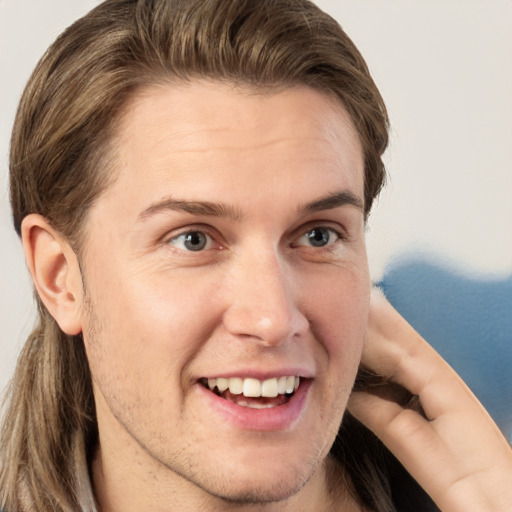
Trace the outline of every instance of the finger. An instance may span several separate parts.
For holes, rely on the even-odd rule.
[[[509,486],[505,484],[512,476],[511,453],[504,437],[478,401],[456,373],[394,309],[383,296],[374,293],[367,336],[364,349],[362,363],[373,372],[383,375],[390,388],[399,384],[408,390],[412,396],[418,396],[421,406],[416,411],[407,406],[407,401],[396,400],[396,388],[387,393],[379,389],[378,394],[354,393],[349,403],[349,411],[379,436],[406,468],[420,483],[444,511],[473,510],[511,510]],[[504,493],[508,493],[501,501],[497,504]],[[487,502],[491,495],[493,502]]]
[[[474,481],[471,471],[461,472],[451,448],[432,426],[430,422],[413,410],[404,408],[395,403],[365,392],[352,393],[349,403],[349,411],[378,436],[444,512],[465,512],[469,510],[489,511],[494,509],[490,507],[486,494]]]
[[[509,448],[500,430],[474,395],[458,375],[391,305],[381,293],[372,293],[372,306],[362,362],[373,371],[404,387],[413,395],[418,395],[422,410],[427,418],[434,421],[434,426],[447,437],[469,453],[479,454],[482,447],[480,443],[476,448],[471,443],[475,441],[469,436],[460,436],[460,432],[484,432],[487,436],[487,443],[502,449]]]
[[[480,405],[474,398],[472,393],[462,380],[428,343],[400,316],[382,294],[374,293],[372,297],[372,307],[362,360],[362,364],[386,378],[403,386],[413,394],[420,397],[421,404],[428,418],[434,419],[448,412],[453,412],[453,408],[464,410],[468,407],[477,407],[484,412]]]

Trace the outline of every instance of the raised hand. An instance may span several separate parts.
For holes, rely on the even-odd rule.
[[[385,384],[372,390],[354,392],[349,403],[350,412],[377,435],[432,498],[443,512],[512,512],[512,450],[503,435],[483,407],[458,375],[441,357],[405,320],[389,303],[378,289],[373,292],[367,336],[363,353],[362,365],[372,372],[382,376]]]

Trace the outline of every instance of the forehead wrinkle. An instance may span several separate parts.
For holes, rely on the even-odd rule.
[[[161,138],[153,141],[148,149],[153,154],[160,154],[159,158],[165,162],[167,158],[177,154],[198,154],[236,150],[256,151],[274,146],[278,147],[283,144],[300,144],[304,142],[315,142],[328,147],[322,155],[327,156],[330,152],[333,137],[331,133],[327,133],[313,137],[309,134],[299,134],[292,136],[277,136],[258,142],[249,136],[252,130],[247,130],[248,133],[247,140],[237,143],[230,144],[225,141],[215,141],[215,135],[226,133],[235,133],[240,134],[242,130],[226,127],[224,128],[199,129],[186,132],[182,129],[174,134],[171,139],[167,138]],[[193,141],[187,144],[187,139]]]
[[[206,142],[214,142],[215,135],[232,132],[240,133],[247,130],[249,136],[246,149],[257,149],[266,147],[279,142],[297,141],[303,138],[307,140],[317,140],[331,145],[339,140],[339,134],[340,126],[349,127],[351,141],[360,147],[359,137],[351,118],[338,98],[333,97],[329,94],[321,94],[328,97],[330,105],[316,105],[315,107],[321,115],[313,121],[315,127],[320,133],[312,138],[308,125],[303,126],[304,117],[302,113],[295,113],[295,128],[304,127],[307,132],[290,137],[278,137],[255,144],[251,132],[256,129],[261,130],[262,135],[268,135],[268,125],[257,123],[257,116],[239,110],[231,117],[231,121],[237,121],[236,126],[231,123],[207,125],[204,118],[198,118],[193,115],[189,115],[184,107],[178,108],[179,112],[183,117],[179,130],[174,131],[171,138],[159,138],[159,132],[155,131],[153,141],[149,149],[154,150],[162,146],[169,148],[170,152],[181,153],[195,152],[200,153],[218,149],[239,149],[241,145],[210,147],[196,147],[192,144],[187,148],[187,139],[198,137]],[[154,118],[145,119],[145,100],[152,97],[152,93],[158,93],[163,88],[148,87],[142,94],[137,95],[126,110],[124,117],[123,131],[129,135],[133,127],[132,121],[134,116],[142,115],[143,120],[142,125],[145,133],[151,132],[154,127]],[[289,89],[311,91],[310,87],[289,87],[273,89],[262,94],[251,94],[252,90],[231,88],[233,96],[272,98]],[[179,86],[175,84],[173,88],[187,91],[191,86]],[[326,120],[329,120],[333,111],[339,114],[326,125]],[[141,129],[140,122],[135,125]]]

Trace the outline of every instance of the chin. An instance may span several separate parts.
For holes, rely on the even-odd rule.
[[[253,479],[241,481],[237,477],[230,481],[228,485],[212,486],[214,488],[205,488],[206,491],[228,503],[239,504],[262,504],[283,501],[295,495],[306,483],[308,479],[300,478],[296,474],[292,478],[289,474],[286,478],[269,481],[267,476],[266,481],[260,481]]]
[[[306,484],[321,465],[316,457],[312,457],[308,460],[295,460],[281,456],[259,458],[257,451],[252,454],[251,461],[245,464],[240,463],[238,468],[219,468],[216,476],[210,476],[205,479],[194,478],[196,484],[211,495],[233,504],[262,504],[283,501],[293,496]]]

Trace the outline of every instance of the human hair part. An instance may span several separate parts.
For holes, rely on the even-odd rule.
[[[115,131],[129,100],[141,89],[150,85],[206,79],[264,90],[300,86],[307,86],[338,99],[349,113],[361,142],[364,158],[364,209],[367,217],[386,177],[382,157],[388,142],[388,121],[384,103],[358,50],[337,23],[309,0],[107,0],[69,27],[43,56],[29,81],[19,105],[11,141],[10,164],[11,202],[15,229],[20,235],[23,218],[30,213],[42,214],[79,255],[86,235],[86,216],[98,195],[115,179]],[[0,505],[7,512],[30,510],[47,511],[95,510],[94,497],[88,482],[87,463],[98,437],[91,378],[81,336],[64,335],[38,298],[39,324],[25,343],[12,381],[0,440]],[[388,488],[377,478],[362,476],[373,463],[369,460],[349,470],[354,493],[364,505],[380,511],[392,511]],[[342,464],[350,458],[345,454],[352,449],[348,441],[335,454]]]

